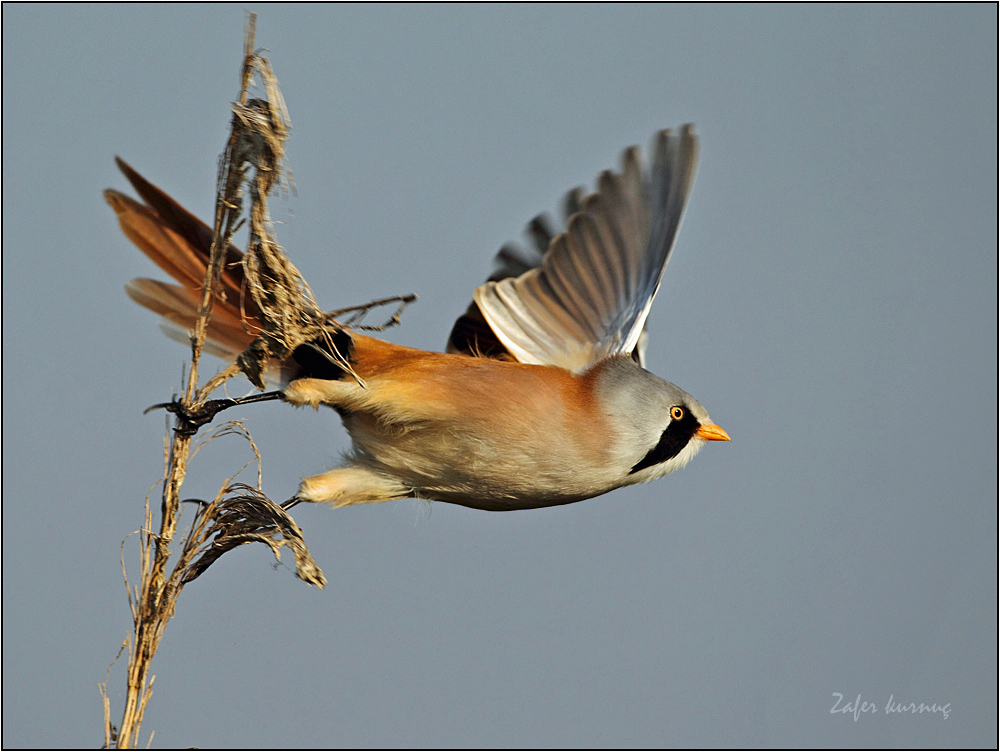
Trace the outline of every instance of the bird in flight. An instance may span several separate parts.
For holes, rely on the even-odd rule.
[[[528,226],[534,254],[506,245],[499,254],[497,272],[474,292],[474,300],[453,327],[444,354],[405,347],[346,328],[332,343],[350,367],[346,370],[323,352],[329,341],[298,347],[285,361],[270,364],[281,390],[269,394],[297,406],[330,406],[338,412],[353,442],[340,467],[304,478],[291,502],[321,502],[339,506],[414,497],[498,512],[574,503],[629,485],[651,481],[685,466],[706,442],[730,440],[695,398],[644,368],[645,322],[671,253],[696,170],[699,143],[693,127],[656,133],[650,163],[644,170],[638,148],[625,149],[620,172],[603,171],[592,194],[573,190],[565,200],[566,230],[555,234],[546,218],[538,217]],[[135,278],[125,288],[134,301],[162,316],[169,333],[190,331],[198,315],[212,237],[210,228],[122,161],[117,163],[144,203],[110,189],[104,193],[126,235],[178,284]],[[212,353],[234,360],[263,328],[259,310],[244,292],[243,254],[230,245],[205,347]]]

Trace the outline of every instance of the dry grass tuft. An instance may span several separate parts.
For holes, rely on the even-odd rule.
[[[325,576],[313,559],[304,541],[301,529],[283,507],[274,503],[258,489],[238,482],[225,488],[218,498],[206,506],[202,518],[207,524],[202,527],[195,526],[192,530],[192,551],[201,551],[200,556],[186,567],[182,579],[185,584],[197,578],[213,563],[226,552],[244,544],[258,542],[270,547],[275,557],[280,562],[280,547],[288,546],[296,558],[296,575],[304,581],[321,589],[326,585]],[[213,536],[214,540],[208,545],[208,538]]]

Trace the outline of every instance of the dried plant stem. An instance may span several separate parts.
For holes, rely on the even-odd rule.
[[[135,632],[130,641],[125,708],[116,741],[118,749],[135,747],[154,678],[150,672],[152,660],[159,646],[166,623],[174,612],[176,583],[171,587],[166,574],[171,553],[170,548],[179,523],[180,491],[186,474],[193,436],[186,432],[174,431],[168,452],[166,477],[163,485],[159,534],[153,534],[151,516],[147,499],[145,524],[140,534],[140,575],[141,589],[132,607]],[[224,253],[238,225],[241,182],[235,184],[230,180],[225,182],[217,201],[211,253],[202,296],[201,310],[191,337],[191,359],[186,387],[181,404],[188,408],[194,407],[198,380],[198,368],[221,275]],[[253,74],[252,63],[255,45],[255,16],[250,16],[245,35],[244,60],[240,102],[245,103]],[[224,159],[219,171],[226,169]],[[230,143],[238,136],[234,133],[230,138]]]
[[[271,365],[289,360],[300,346],[309,345],[358,379],[337,346],[348,328],[380,330],[399,322],[400,313],[416,296],[397,296],[331,312],[320,309],[307,283],[276,242],[266,202],[271,189],[291,181],[284,167],[284,143],[290,129],[286,108],[269,62],[255,52],[255,14],[247,16],[240,95],[232,105],[231,133],[219,165],[213,233],[198,315],[190,335],[191,359],[181,398],[162,405],[177,416],[176,427],[165,439],[159,530],[155,531],[149,495],[146,499],[144,524],[136,533],[139,544],[139,585],[130,585],[123,550],[122,566],[134,628],[118,653],[127,653],[127,694],[120,728],[113,727],[106,677],[99,685],[104,713],[105,747],[135,748],[154,681],[150,666],[182,589],[228,550],[253,541],[267,545],[278,559],[282,547],[288,547],[295,557],[296,577],[320,589],[326,579],[306,548],[302,532],[285,508],[272,502],[261,492],[260,453],[243,425],[233,422],[222,424],[206,442],[231,433],[248,440],[258,466],[256,487],[234,482],[238,472],[225,480],[211,502],[196,500],[193,518],[178,550],[172,551],[181,517],[181,490],[189,464],[202,444],[193,444],[198,429],[234,400],[208,400],[213,392],[241,372],[254,384],[264,389],[263,375]],[[244,223],[244,191],[250,196],[248,252],[242,257],[244,285],[240,304],[254,313],[243,318],[254,339],[234,363],[198,387],[199,365],[227,259],[241,256],[231,245],[232,236]],[[361,322],[372,310],[393,304],[397,306],[384,325],[366,325]],[[251,98],[248,93],[258,78],[265,96]]]
[[[219,184],[220,192],[217,199],[209,266],[203,291],[200,314],[191,338],[192,356],[185,396],[186,403],[190,406],[196,394],[198,366],[223,268],[225,252],[240,223],[241,209],[240,199],[245,173],[240,164],[235,167],[227,157],[232,154],[240,137],[239,132],[234,128],[231,132],[227,149],[219,168]],[[256,14],[250,14],[245,31],[244,57],[238,105],[245,106],[255,70],[255,36]]]
[[[178,428],[167,438],[159,530],[155,533],[148,495],[146,499],[144,524],[138,532],[140,553],[139,586],[131,586],[122,560],[134,628],[122,648],[128,655],[126,699],[120,727],[116,730],[110,719],[110,703],[106,692],[107,676],[100,687],[104,709],[105,747],[135,748],[155,677],[151,673],[151,664],[182,588],[226,551],[245,542],[266,542],[278,557],[280,546],[290,546],[296,556],[297,576],[321,588],[326,581],[306,549],[300,529],[281,507],[274,504],[260,492],[259,454],[248,433],[238,424],[224,424],[212,438],[227,433],[238,433],[248,439],[258,463],[258,489],[233,483],[235,475],[224,482],[213,502],[200,504],[174,566],[170,569],[171,549],[181,517],[181,493],[196,431],[178,416]],[[242,223],[242,193],[252,166],[260,183],[262,170],[268,174],[263,196],[280,174],[273,143],[262,144],[253,129],[247,127],[245,112],[251,110],[285,127],[279,137],[286,136],[283,103],[267,62],[255,53],[255,14],[250,14],[245,32],[244,58],[240,96],[233,106],[235,114],[228,146],[220,161],[217,201],[210,258],[204,283],[200,312],[191,336],[191,357],[186,386],[178,403],[181,410],[194,411],[202,406],[212,392],[243,369],[233,364],[198,389],[198,368],[226,256],[233,235]],[[270,224],[259,185],[251,184],[252,222],[256,231]],[[265,79],[268,99],[248,100],[248,91],[256,74]],[[280,111],[276,119],[272,107]]]

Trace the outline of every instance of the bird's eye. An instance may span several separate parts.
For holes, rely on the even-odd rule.
[[[684,417],[685,413],[684,409],[679,406],[675,406],[670,409],[670,415],[673,420],[680,420]]]

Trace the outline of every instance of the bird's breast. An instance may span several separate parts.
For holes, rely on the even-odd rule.
[[[420,351],[371,340],[356,348],[352,363],[365,383],[366,409],[353,409],[344,417],[359,459],[393,474],[422,496],[486,508],[517,508],[575,501],[615,488],[619,469],[610,467],[617,438],[608,419],[596,403],[592,380],[559,368]]]

